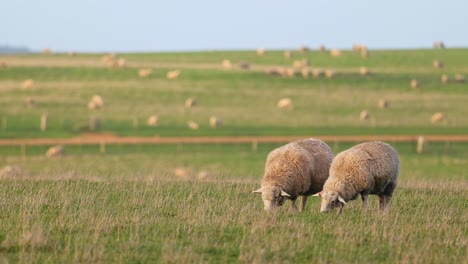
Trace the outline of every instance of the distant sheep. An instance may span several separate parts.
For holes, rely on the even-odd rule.
[[[232,64],[230,60],[225,59],[225,60],[222,61],[222,64],[223,68],[228,69],[232,69]]]
[[[188,108],[190,108],[196,105],[197,103],[196,99],[192,98],[187,98],[189,99],[186,99],[185,103],[185,107]]]
[[[102,108],[104,106],[104,102],[101,96],[99,95],[94,95],[88,103],[88,108],[91,110],[96,110]]]
[[[444,73],[441,77],[441,81],[443,84],[447,84],[449,81],[449,77],[445,74]]]
[[[445,47],[445,46],[444,42],[440,41],[437,41],[433,43],[433,48],[436,49],[444,49]]]
[[[141,78],[145,78],[149,77],[152,73],[152,70],[150,69],[140,69],[138,72],[139,77]]]
[[[412,80],[411,80],[410,84],[411,88],[419,88],[420,86],[420,84],[418,80],[414,79]]]
[[[249,70],[250,68],[250,64],[246,62],[240,62],[239,65],[240,68],[244,70]]]
[[[366,67],[360,67],[360,75],[365,76],[367,76],[371,74],[371,71]]]
[[[167,79],[170,80],[174,80],[178,78],[179,78],[180,74],[181,74],[180,70],[172,70],[174,71],[169,71],[166,75]]]
[[[465,83],[465,78],[464,76],[460,74],[456,74],[454,80],[459,83]]]
[[[21,167],[17,165],[8,165],[0,169],[0,179],[9,178],[19,178],[24,176],[24,173]]]
[[[159,117],[157,115],[154,115],[150,116],[147,120],[147,125],[153,127],[158,125]]]
[[[174,175],[180,178],[186,178],[190,177],[190,173],[189,170],[183,167],[178,167],[174,169]]]
[[[190,129],[194,130],[198,130],[199,128],[199,124],[193,121],[189,121],[187,124]]]
[[[277,107],[281,109],[290,108],[292,108],[292,100],[289,98],[283,98],[279,100],[277,104]]]
[[[319,51],[322,52],[326,52],[327,50],[325,46],[324,45],[320,45],[319,47]]]
[[[321,140],[311,138],[302,140],[295,141],[280,147],[270,152],[266,160],[265,171],[260,188],[252,193],[261,193],[264,206],[264,210],[269,211],[277,208],[283,205],[287,199],[291,200],[291,211],[294,212],[298,211],[295,202],[298,197],[302,196],[299,212],[303,212],[308,196],[321,191],[324,183],[328,177],[330,166],[334,156],[330,147]]]
[[[324,75],[324,71],[321,69],[316,68],[312,69],[312,75],[315,77],[319,77]]]
[[[301,70],[301,74],[304,79],[308,79],[310,77],[311,73],[310,69],[306,68],[304,68]]]
[[[325,72],[325,76],[328,78],[332,78],[336,76],[337,75],[336,71],[329,69],[328,68]]]
[[[57,146],[50,147],[46,153],[46,156],[50,158],[55,157],[60,157],[64,155],[64,146],[62,145],[55,145]]]
[[[361,110],[360,116],[360,120],[368,120],[370,117],[370,115],[368,111],[364,110],[362,112]]]
[[[291,68],[287,68],[289,69],[286,69],[286,76],[291,78],[296,76],[296,72],[295,69]]]
[[[292,57],[292,52],[288,50],[284,51],[284,58],[287,59],[291,59]]]
[[[261,48],[259,48],[258,50],[257,48],[256,54],[259,56],[263,56],[265,53],[265,49]]]
[[[123,58],[119,58],[117,61],[117,67],[121,68],[125,68],[126,66],[126,60]]]
[[[393,193],[396,188],[400,164],[398,154],[392,146],[382,142],[377,141],[373,142],[368,142],[359,144],[340,153],[334,159],[330,168],[330,176],[326,181],[321,192],[315,195],[321,197],[321,212],[328,212],[338,206],[340,214],[345,204],[351,200],[356,199],[360,194],[363,202],[363,210],[367,211],[367,202],[369,194],[378,195],[380,199],[380,211],[388,211]]]
[[[305,59],[301,59],[303,60],[295,60],[293,63],[293,67],[295,68],[299,68],[297,69],[309,66],[309,60]]]
[[[434,60],[433,63],[433,67],[437,69],[439,69],[443,68],[444,64],[440,61],[438,60]]]
[[[35,85],[34,81],[32,79],[28,79],[24,81],[23,80],[22,86],[21,84],[22,89],[30,89],[34,87]]]
[[[433,114],[431,118],[431,122],[434,124],[436,123],[440,123],[444,121],[445,119],[445,115],[441,112],[437,112]]]
[[[276,67],[269,69],[266,71],[267,75],[272,76],[278,76],[287,77],[287,69],[286,69],[282,67]]]
[[[303,45],[304,46],[300,46],[298,50],[300,51],[298,52],[306,53],[304,52],[309,52],[310,50],[311,49],[307,46]]]
[[[338,57],[342,55],[342,54],[341,50],[336,49],[332,49],[330,52],[330,55],[333,57]]]
[[[223,123],[221,119],[215,116],[211,116],[209,120],[210,126],[212,128],[217,128],[221,127]]]
[[[381,99],[378,101],[378,104],[379,108],[384,109],[389,107],[389,102],[387,100]]]

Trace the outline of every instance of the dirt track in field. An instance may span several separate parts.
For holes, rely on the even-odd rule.
[[[0,139],[0,146],[20,146],[25,145],[29,146],[50,145],[86,145],[109,144],[194,144],[199,143],[203,144],[238,143],[284,143],[299,139],[307,138],[307,136],[230,136],[208,137],[120,137],[108,133],[104,134],[89,134],[71,138],[46,138],[24,139]],[[338,136],[329,135],[325,136],[313,136],[316,138],[329,142],[361,142],[377,140],[389,142],[416,142],[419,136],[413,135],[350,135]],[[436,142],[468,142],[468,135],[429,135],[424,137],[425,141]]]

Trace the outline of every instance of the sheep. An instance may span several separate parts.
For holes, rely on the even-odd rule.
[[[445,46],[444,42],[440,41],[435,41],[433,44],[433,48],[436,49],[444,49],[445,47]]]
[[[261,48],[259,48],[258,50],[257,48],[256,54],[259,56],[263,56],[265,53],[265,49]]]
[[[389,103],[388,101],[384,99],[380,99],[378,102],[378,104],[379,108],[384,109],[389,107]]]
[[[441,77],[441,81],[443,84],[447,84],[449,81],[449,77],[445,74],[444,73]]]
[[[367,212],[367,202],[369,194],[378,195],[380,199],[380,209],[382,213],[388,211],[393,193],[397,185],[397,179],[399,172],[400,163],[398,154],[395,149],[388,144],[378,141],[372,141],[359,144],[340,153],[335,157],[330,167],[329,176],[324,185],[322,191],[314,195],[321,197],[321,212],[328,212],[336,207],[340,207],[338,213],[342,213],[343,207],[349,200],[355,200],[360,193],[363,203],[363,211]]]
[[[310,50],[311,49],[307,46],[304,45],[300,46],[298,50],[302,53],[309,52]]]
[[[289,98],[283,98],[279,100],[277,104],[277,107],[281,109],[290,108],[292,108],[292,100]]]
[[[222,61],[222,64],[223,68],[228,69],[232,69],[232,64],[230,60],[225,59],[225,60]]]
[[[301,74],[304,79],[308,79],[310,77],[311,73],[311,72],[308,68],[304,68],[301,70]]]
[[[58,145],[51,147],[47,150],[46,155],[49,158],[56,157],[60,157],[64,155],[64,147],[61,145]]]
[[[250,68],[250,64],[247,62],[240,62],[239,65],[240,68],[244,70],[249,70]]]
[[[197,103],[196,99],[192,98],[187,98],[189,99],[186,99],[185,103],[185,107],[188,108],[190,108],[196,105]]]
[[[190,129],[194,130],[198,130],[199,128],[199,124],[193,121],[189,121],[187,124]]]
[[[316,69],[312,69],[312,75],[315,77],[319,77],[324,75],[324,71],[322,69],[314,68]]]
[[[325,52],[328,50],[326,48],[323,44],[319,46],[319,51],[321,52]]]
[[[8,64],[6,62],[2,61],[0,61],[0,69],[4,69],[8,68]]]
[[[140,69],[138,72],[139,77],[141,78],[145,78],[149,77],[152,73],[152,70],[150,69]]]
[[[174,71],[169,71],[166,75],[167,79],[169,80],[173,80],[177,79],[180,75],[181,74],[180,70],[172,70]]]
[[[120,68],[125,68],[126,66],[126,60],[123,58],[119,58],[117,61],[117,67]]]
[[[287,68],[289,69],[286,69],[285,76],[289,77],[290,78],[291,78],[295,77],[296,73],[295,69],[291,68]]]
[[[8,165],[0,169],[0,179],[9,178],[19,178],[23,176],[24,176],[24,174],[23,170],[20,166],[16,165]]]
[[[437,69],[439,69],[443,68],[444,64],[440,61],[438,60],[434,60],[433,63],[433,67]]]
[[[436,123],[440,123],[444,121],[445,117],[445,115],[441,112],[437,112],[433,114],[431,118],[431,122],[434,124]]]
[[[150,126],[157,126],[159,119],[160,118],[156,115],[154,115],[150,116],[147,120],[147,125]]]
[[[463,83],[465,82],[465,78],[464,76],[460,74],[456,74],[454,80],[455,78],[455,81],[459,83]]]
[[[367,110],[363,110],[362,112],[361,110],[360,116],[360,120],[368,120],[370,116],[369,112]]]
[[[267,75],[272,76],[281,76],[286,77],[287,75],[287,70],[285,68],[279,67],[273,67],[275,68],[268,69],[266,72]]]
[[[307,59],[303,59],[301,60],[295,60],[293,63],[293,67],[296,68],[301,68],[309,66],[309,60]]]
[[[90,110],[94,110],[102,108],[104,105],[104,103],[102,97],[99,95],[94,95],[88,103],[88,107]]]
[[[415,88],[415,89],[420,87],[420,84],[418,80],[414,79],[413,78],[410,82],[410,84],[411,88]]]
[[[209,120],[210,126],[212,128],[217,128],[222,126],[222,120],[219,118],[215,116],[211,116]]]
[[[190,177],[190,173],[189,170],[183,167],[178,167],[174,169],[174,175],[180,178],[188,178]]]
[[[360,67],[360,75],[365,76],[366,76],[371,74],[371,71],[366,67]]]
[[[329,69],[328,68],[325,72],[325,76],[328,78],[332,78],[335,77],[337,73],[333,70]]]
[[[292,57],[292,52],[288,50],[284,51],[284,58],[287,59],[291,59]]]
[[[336,49],[333,49],[330,51],[330,55],[333,57],[338,57],[342,55],[342,52],[340,50]]]
[[[294,212],[298,211],[295,202],[298,197],[302,196],[301,202],[299,207],[299,212],[303,212],[308,196],[322,190],[323,185],[328,177],[329,171],[334,155],[330,147],[322,141],[314,138],[310,138],[292,142],[275,149],[269,153],[266,162],[264,175],[259,189],[252,192],[255,193],[261,193],[264,206],[264,210],[269,211],[277,208],[283,205],[287,199],[291,200],[291,206],[290,211]]]
[[[34,81],[32,79],[28,79],[24,81],[23,80],[22,86],[21,84],[22,89],[29,89],[34,87],[35,85]]]

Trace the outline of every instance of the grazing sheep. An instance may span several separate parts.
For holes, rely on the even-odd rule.
[[[292,108],[292,100],[289,98],[283,98],[279,100],[277,104],[277,107],[281,109],[290,108],[288,109]]]
[[[419,88],[420,86],[420,84],[418,80],[414,79],[412,80],[411,80],[410,84],[411,88]]]
[[[187,124],[190,129],[194,130],[198,130],[199,128],[199,124],[193,121],[189,121]]]
[[[196,99],[192,98],[187,98],[189,99],[186,99],[185,103],[185,107],[188,108],[190,108],[196,105],[197,103]]]
[[[292,52],[288,50],[284,51],[284,58],[287,59],[291,59],[292,57]]]
[[[295,69],[291,68],[287,68],[289,69],[286,69],[286,76],[290,78],[295,77],[296,73]]]
[[[441,81],[443,84],[447,84],[449,81],[449,77],[445,74],[444,73],[441,77]]]
[[[444,64],[440,61],[438,60],[434,60],[433,63],[433,67],[437,69],[439,69],[443,68]]]
[[[368,111],[364,110],[360,113],[360,120],[368,120],[370,117],[370,115]]]
[[[445,44],[441,41],[435,41],[433,44],[433,48],[436,49],[443,49],[445,48]]]
[[[55,145],[57,146],[50,147],[47,152],[46,155],[46,156],[50,158],[55,157],[60,157],[64,155],[64,146],[60,145]]]
[[[154,115],[150,116],[147,120],[147,125],[150,126],[157,126],[159,119],[160,118],[156,115]]]
[[[460,74],[456,74],[454,80],[455,78],[455,81],[459,83],[463,83],[465,82],[465,78],[464,76]]]
[[[323,187],[323,190],[315,195],[321,197],[321,212],[328,212],[338,206],[340,214],[348,201],[356,199],[360,193],[363,203],[363,210],[367,211],[367,202],[369,194],[378,195],[380,199],[380,210],[384,212],[388,210],[390,205],[390,201],[397,184],[397,179],[399,172],[399,157],[395,149],[388,144],[377,141],[359,144],[338,154],[333,161],[330,168],[330,175]]]
[[[200,171],[197,175],[197,179],[202,180],[206,180],[210,178],[211,177],[211,173],[205,170]]]
[[[289,143],[274,150],[269,153],[266,162],[264,175],[260,185],[262,187],[252,193],[261,193],[264,206],[264,210],[269,211],[283,205],[287,199],[291,200],[291,211],[296,212],[297,208],[295,202],[298,197],[302,196],[299,212],[303,212],[307,197],[323,189],[322,188],[324,183],[328,177],[330,165],[333,159],[333,153],[330,147],[321,140],[310,138]]]
[[[218,128],[222,126],[222,120],[219,118],[215,116],[211,116],[209,120],[210,126],[212,128]]]
[[[177,79],[180,75],[181,74],[180,70],[172,70],[174,71],[169,71],[166,75],[167,79],[169,80],[173,80]]]
[[[445,115],[441,112],[437,112],[433,114],[431,118],[431,122],[434,124],[436,123],[440,123],[444,121],[445,117]]]
[[[366,67],[360,67],[360,75],[365,76],[366,76],[371,74],[371,71]]]
[[[117,61],[117,67],[121,68],[125,68],[126,66],[126,60],[123,58],[119,58]]]
[[[295,60],[293,63],[293,67],[295,68],[299,68],[297,69],[309,66],[309,60],[307,59],[303,59],[301,60]]]
[[[336,71],[329,69],[328,68],[325,72],[325,76],[328,78],[332,78],[336,76],[337,75]]]
[[[342,52],[340,50],[336,49],[333,49],[330,51],[330,55],[333,57],[338,57],[342,55]]]
[[[315,68],[317,69],[312,69],[312,75],[315,77],[319,77],[324,75],[324,71],[321,69]]]
[[[240,68],[244,70],[249,70],[250,68],[250,64],[246,62],[240,62],[239,65]]]
[[[388,101],[384,99],[380,99],[378,102],[378,104],[379,108],[384,109],[389,107],[389,103]]]
[[[258,50],[257,48],[256,54],[259,56],[263,56],[265,53],[265,49],[261,48],[259,48]]]
[[[34,87],[35,85],[34,81],[30,79],[26,79],[28,80],[23,81],[22,86],[21,85],[22,89],[29,89]]]
[[[326,52],[327,50],[325,46],[324,45],[320,45],[319,47],[319,51],[322,52]]]
[[[88,107],[90,110],[94,110],[102,108],[104,105],[104,103],[102,97],[98,95],[94,95],[88,103]]]
[[[150,69],[140,69],[138,72],[139,77],[141,78],[145,78],[149,77],[152,73],[152,70]]]
[[[311,51],[309,50],[311,49],[307,46],[304,45],[300,46],[298,50],[303,53]]]
[[[7,165],[0,170],[0,179],[9,178],[18,178],[24,176],[24,173],[21,167],[17,165]]]
[[[287,75],[287,70],[285,68],[279,67],[273,67],[275,68],[268,69],[266,72],[267,75],[272,76],[281,76],[286,77]]]
[[[301,74],[304,79],[308,79],[310,77],[311,73],[310,69],[306,68],[304,68],[301,70]]]
[[[190,177],[190,173],[189,170],[183,167],[179,167],[175,168],[174,172],[175,176],[182,178],[186,178]]]
[[[232,69],[232,64],[230,60],[225,59],[225,60],[222,61],[222,64],[223,68],[228,69]]]

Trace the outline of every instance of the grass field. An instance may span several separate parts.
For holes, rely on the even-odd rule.
[[[422,154],[416,153],[416,143],[389,142],[400,153],[401,169],[398,186],[388,215],[379,215],[377,197],[371,196],[369,213],[361,213],[359,199],[348,204],[342,215],[319,213],[319,200],[310,198],[303,214],[289,214],[286,205],[275,213],[264,213],[261,198],[251,192],[259,187],[267,154],[281,144],[219,144],[107,145],[104,153],[99,145],[65,146],[65,157],[51,159],[44,156],[48,146],[0,147],[0,170],[8,165],[21,167],[21,173],[0,173],[0,261],[7,263],[363,263],[464,263],[468,257],[468,143],[428,142]],[[10,67],[0,70],[0,138],[60,138],[77,136],[89,132],[88,120],[91,115],[102,117],[101,132],[124,136],[184,136],[297,135],[307,137],[321,135],[466,135],[468,130],[467,84],[451,82],[445,85],[440,82],[440,75],[468,74],[468,49],[446,49],[442,50],[374,51],[365,59],[347,50],[342,57],[334,58],[320,52],[294,53],[294,59],[309,58],[312,68],[334,69],[340,74],[335,78],[286,78],[267,76],[264,71],[274,66],[291,66],[293,60],[285,60],[280,51],[268,51],[261,58],[252,51],[177,53],[117,54],[128,61],[125,69],[107,69],[98,54],[79,54],[74,57],[62,54],[0,56]],[[234,64],[244,60],[253,64],[250,71],[221,69],[222,59],[230,59]],[[95,93],[104,97],[104,107],[97,111],[87,109],[87,103]],[[289,96],[295,105],[291,110],[281,110],[276,107],[278,99]],[[355,143],[327,141],[336,154]],[[223,121],[223,128],[209,128],[208,118],[217,114]],[[182,69],[180,79],[169,81],[164,77],[169,69]],[[153,68],[153,74],[145,80],[137,77],[138,68]],[[39,131],[40,115],[50,113],[47,131]],[[159,115],[160,121],[157,127],[146,126],[146,119],[153,114]],[[431,115],[442,111],[447,118],[441,123],[431,124]],[[187,97],[197,98],[198,105],[190,109],[183,107]],[[359,66],[368,66],[374,74],[364,77],[358,75]],[[33,78],[35,87],[21,90],[21,82]],[[190,130],[186,124],[189,119],[200,123],[200,130]],[[390,100],[390,108],[380,109],[376,103],[380,99]],[[370,120],[359,120],[359,113],[365,109],[371,113]],[[409,83],[415,77],[423,84],[417,89],[411,89]],[[433,59],[444,61],[444,69],[433,69]],[[28,107],[24,101],[29,96],[38,101],[34,107]],[[186,175],[176,176],[175,169],[183,169]]]

